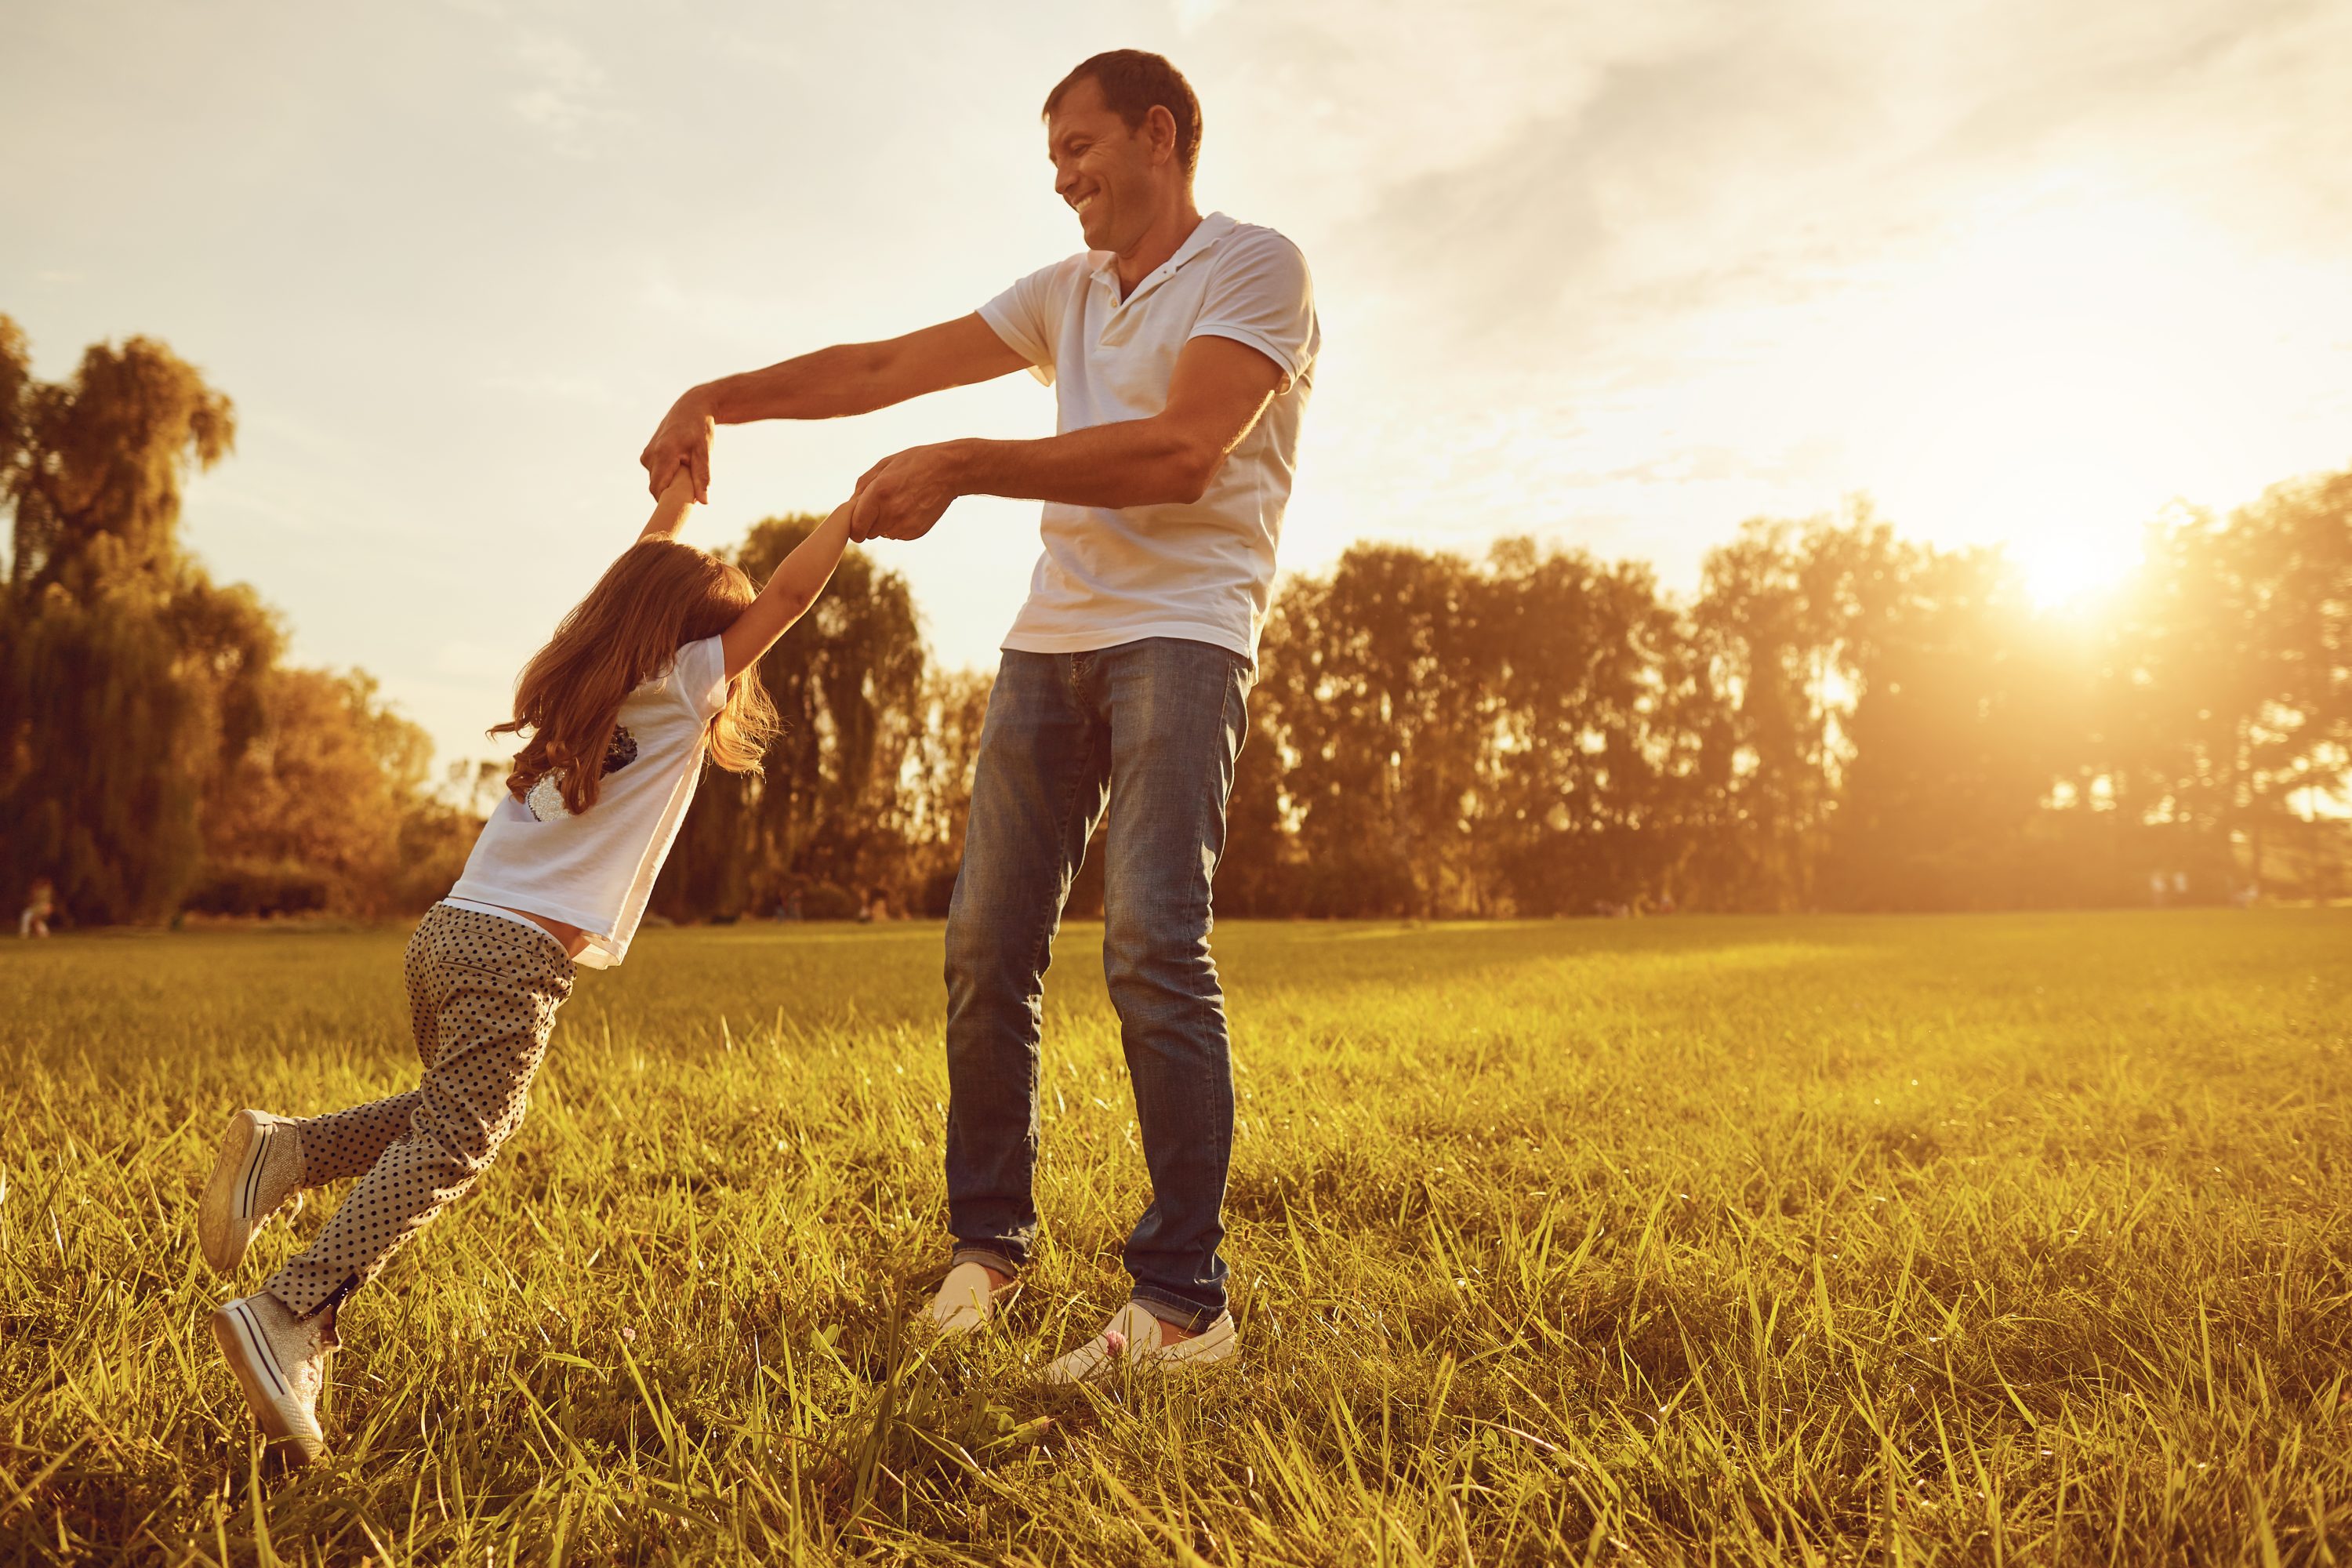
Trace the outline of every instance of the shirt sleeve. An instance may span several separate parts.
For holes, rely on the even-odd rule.
[[[1023,277],[981,308],[978,313],[1006,344],[1028,361],[1034,378],[1050,386],[1055,379],[1055,347],[1058,339],[1066,278],[1072,265],[1067,259]]]
[[[1284,373],[1283,391],[1308,374],[1319,350],[1319,329],[1314,305],[1312,280],[1301,252],[1286,239],[1269,229],[1239,235],[1219,250],[1213,274],[1190,336],[1218,336],[1244,343],[1272,358]]]
[[[683,703],[704,723],[718,714],[727,702],[728,689],[722,638],[715,636],[683,647],[677,656],[675,669],[677,689]]]

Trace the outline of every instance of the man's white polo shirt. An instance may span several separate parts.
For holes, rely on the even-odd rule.
[[[1194,336],[1227,337],[1264,353],[1285,373],[1278,393],[1197,502],[1108,509],[1045,503],[1041,528],[1044,545],[1028,597],[1002,645],[1008,649],[1052,653],[1087,651],[1150,637],[1183,637],[1224,647],[1254,661],[1270,596],[1282,519],[1292,484],[1300,420],[1311,389],[1319,337],[1308,271],[1298,249],[1276,232],[1215,214],[1205,216],[1172,257],[1122,300],[1110,253],[1084,252],[1024,278],[981,309],[982,318],[1056,391],[1059,432],[1149,417],[1162,411],[1180,350]]]

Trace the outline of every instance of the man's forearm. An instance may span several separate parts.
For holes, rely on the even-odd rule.
[[[1223,457],[1157,419],[1147,418],[1093,426],[1042,439],[1013,441],[973,438],[951,443],[958,492],[1085,506],[1117,508],[1196,501],[1205,490]]]
[[[862,343],[829,346],[761,369],[719,378],[694,388],[688,395],[721,426],[776,419],[824,419],[870,412],[888,403],[877,378],[884,345]]]
[[[1191,342],[1180,356],[1163,408],[1148,417],[1094,426],[1033,441],[959,440],[909,448],[877,463],[859,481],[851,525],[851,538],[914,540],[929,532],[958,496],[982,494],[1112,510],[1198,502],[1231,451],[1244,439],[1278,388],[1280,365],[1251,346],[1205,335]],[[978,315],[953,326],[971,341],[971,363],[979,374],[996,374],[1003,362],[1018,358]]]

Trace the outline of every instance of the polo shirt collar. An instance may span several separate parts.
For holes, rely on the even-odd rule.
[[[1237,226],[1235,220],[1219,211],[1205,215],[1168,261],[1140,280],[1123,303],[1130,303],[1172,275]],[[1094,252],[1095,262],[1091,276],[1111,281],[1116,287],[1116,256],[1109,252]]]

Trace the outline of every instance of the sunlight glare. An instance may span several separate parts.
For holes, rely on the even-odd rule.
[[[2128,471],[2095,449],[2074,453],[2057,442],[2017,437],[2010,449],[1998,451],[1993,473],[1974,475],[1962,489],[1969,530],[1980,539],[1999,545],[2017,569],[2036,608],[2047,610],[2106,594],[2137,565],[2142,517],[2132,504]]]
[[[2252,442],[2233,389],[2247,381],[2249,347],[2230,284],[2249,265],[2222,235],[2163,205],[2063,182],[1985,210],[1908,283],[1887,292],[1871,326],[1895,421],[1879,447],[1883,477],[1874,488],[1889,510],[1951,543],[2000,544],[2019,566],[2036,605],[2053,607],[2111,588],[2136,565],[2141,527],[2177,495],[2244,493],[2262,476],[2242,470]]]
[[[2054,528],[2016,541],[2006,547],[2006,553],[2018,567],[2030,597],[2038,610],[2081,606],[2112,593],[2138,563],[2138,552],[2088,531]]]

